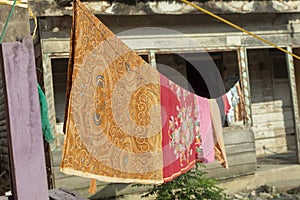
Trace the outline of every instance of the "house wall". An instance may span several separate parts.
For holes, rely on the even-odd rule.
[[[9,173],[9,160],[7,136],[6,123],[6,114],[5,110],[4,101],[3,87],[2,76],[0,79],[0,173],[4,175],[6,173],[7,176]]]
[[[285,54],[277,51],[270,51],[270,49],[252,49],[248,51],[248,58],[250,78],[252,109],[253,129],[256,147],[256,154],[259,156],[273,155],[277,153],[281,153],[289,151],[295,151],[296,147],[295,130],[290,88],[289,87],[287,64],[286,63]],[[281,65],[280,67],[282,71],[275,71],[276,65]],[[279,72],[282,77],[277,77]]]
[[[96,14],[117,15],[141,15],[164,14],[180,14],[178,15],[187,14],[199,14],[199,11],[189,5],[179,1],[162,0],[152,1],[126,1],[118,0],[114,1],[96,0],[83,1],[83,3]],[[239,13],[243,14],[248,13],[295,13],[300,11],[299,5],[299,1],[295,0],[291,1],[245,1],[241,0],[235,1],[222,1],[218,0],[216,1],[192,2],[197,5],[201,6],[214,13]],[[29,0],[29,3],[36,16],[54,16],[71,15],[72,11],[71,6],[71,0],[45,0],[41,1]]]

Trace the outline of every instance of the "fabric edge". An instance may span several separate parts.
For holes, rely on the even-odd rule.
[[[163,180],[152,180],[142,179],[144,180],[137,179],[119,178],[114,177],[102,176],[94,174],[83,172],[69,168],[60,168],[60,172],[62,172],[69,175],[76,175],[81,177],[90,178],[94,178],[100,181],[102,181],[112,183],[131,183],[150,184],[162,184],[163,182]]]

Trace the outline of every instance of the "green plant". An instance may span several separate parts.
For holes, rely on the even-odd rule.
[[[145,194],[141,197],[147,197],[152,195],[156,195],[156,200],[191,200],[195,199],[200,200],[225,200],[227,199],[223,189],[217,186],[217,182],[214,178],[209,178],[206,176],[206,172],[200,169],[206,167],[202,164],[197,164],[197,167],[167,183],[160,185],[155,185]]]

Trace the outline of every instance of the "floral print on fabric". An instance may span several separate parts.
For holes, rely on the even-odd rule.
[[[189,158],[192,153],[191,144],[193,143],[194,139],[194,123],[192,116],[192,111],[191,107],[184,108],[186,107],[181,108],[181,110],[178,106],[176,109],[178,112],[177,116],[171,116],[171,118],[169,121],[169,127],[170,127],[168,132],[170,136],[170,140],[171,146],[174,150],[174,154],[177,156],[175,157],[180,159],[180,163],[182,166],[183,161],[185,161],[189,162]]]
[[[196,146],[197,136],[196,134],[198,125],[197,121],[198,111],[195,104],[196,100],[195,95],[184,89],[162,75],[161,76],[161,97],[162,117],[162,121],[167,121],[163,125],[163,145],[164,181],[167,182],[194,167],[196,159]],[[199,139],[198,143],[200,143]]]

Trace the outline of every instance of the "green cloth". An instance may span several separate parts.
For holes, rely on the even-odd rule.
[[[42,124],[42,131],[46,141],[49,142],[53,140],[54,138],[52,134],[52,132],[49,118],[48,114],[48,110],[47,101],[45,96],[39,84],[38,85],[38,89],[40,105],[41,122]]]

